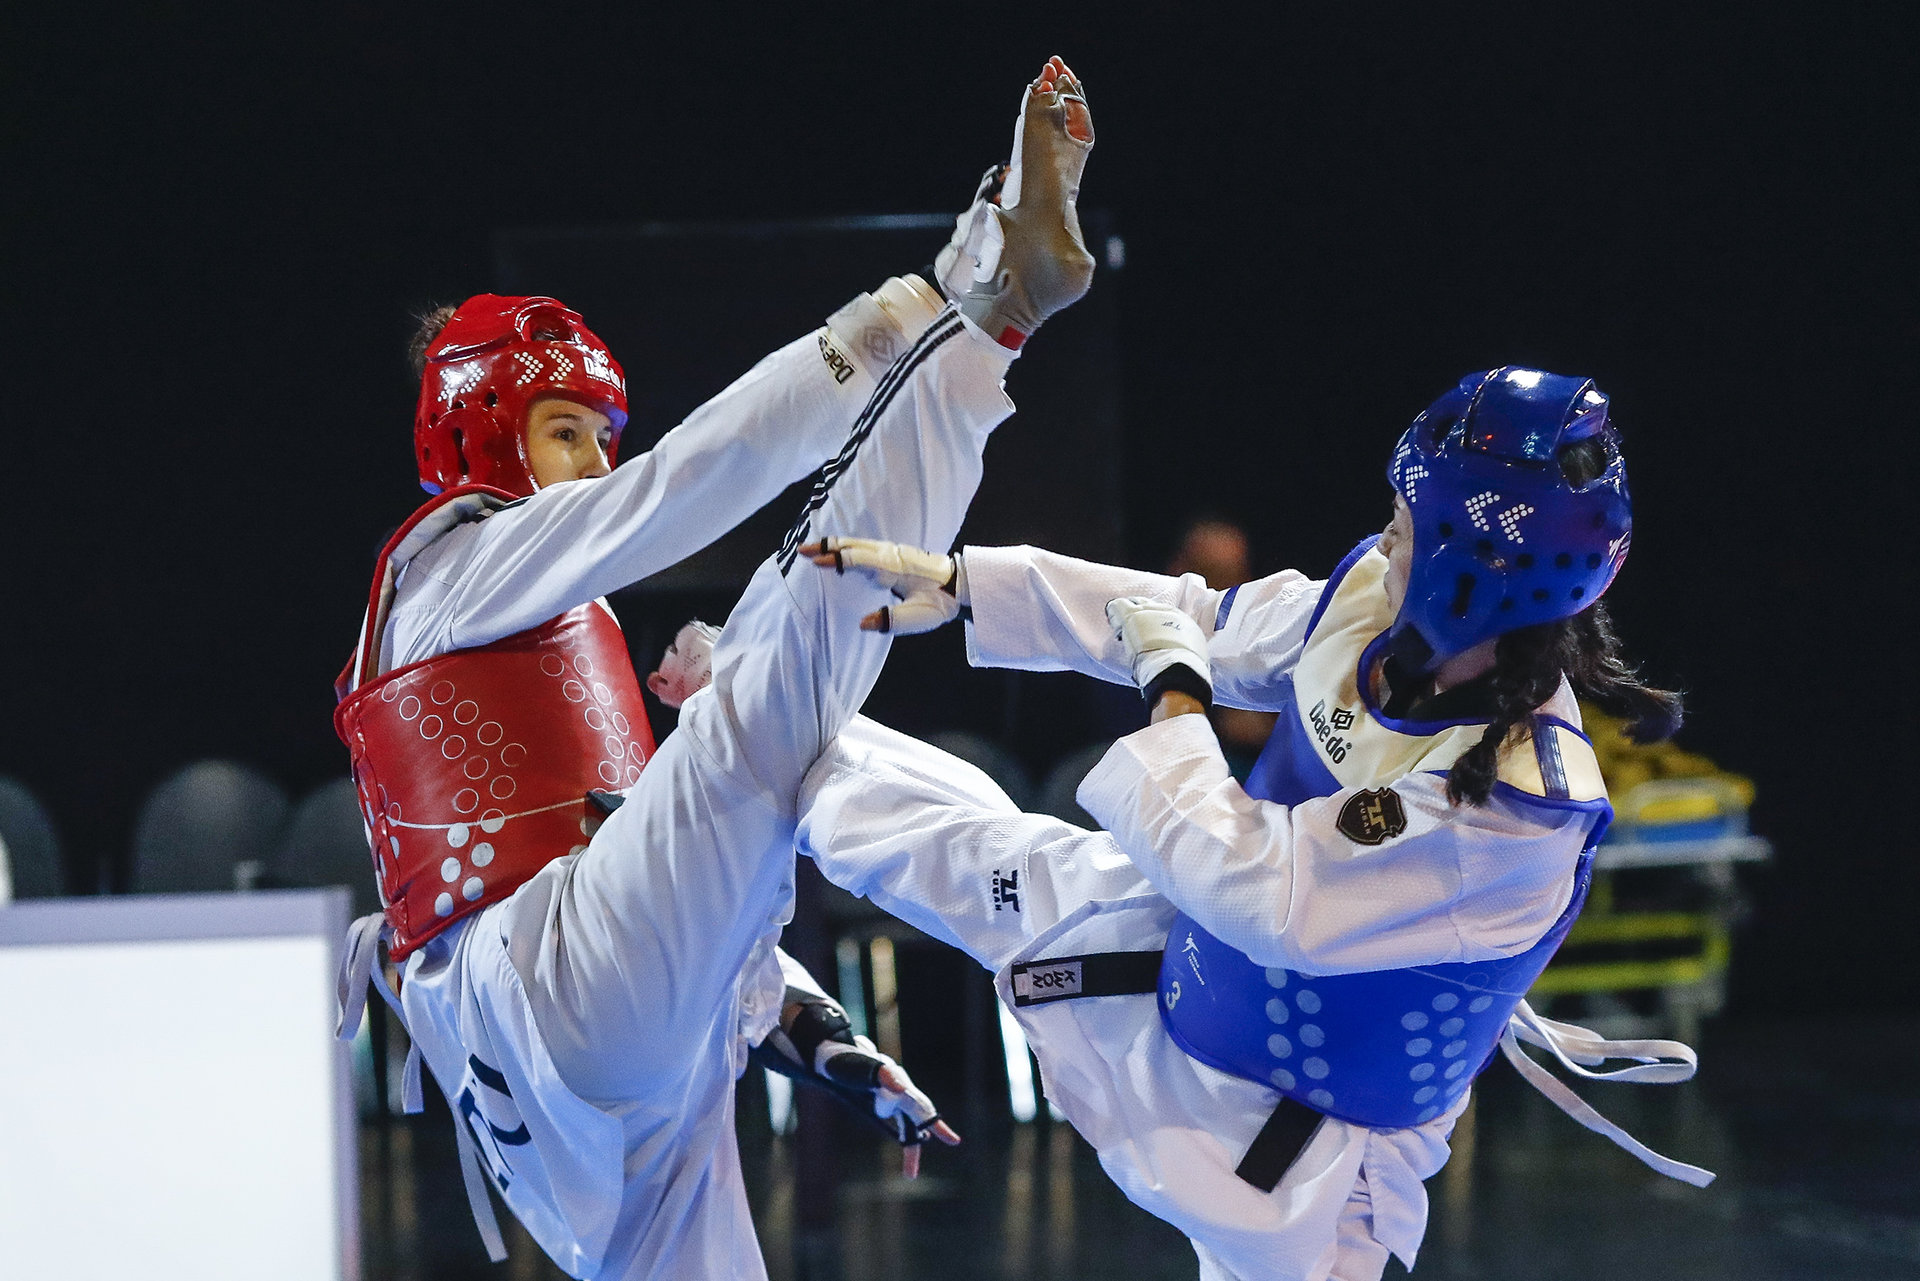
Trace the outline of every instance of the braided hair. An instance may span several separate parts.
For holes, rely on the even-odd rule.
[[[1683,723],[1682,694],[1645,685],[1625,657],[1604,602],[1597,601],[1583,611],[1563,619],[1505,632],[1497,638],[1494,664],[1489,674],[1494,715],[1479,742],[1452,765],[1447,777],[1447,796],[1452,803],[1486,804],[1497,774],[1499,749],[1512,735],[1522,742],[1531,731],[1531,714],[1555,693],[1563,673],[1575,691],[1610,712],[1627,718],[1626,733],[1634,742],[1649,743],[1669,738]],[[1577,489],[1605,470],[1606,449],[1591,439],[1571,445],[1559,458],[1568,483]]]

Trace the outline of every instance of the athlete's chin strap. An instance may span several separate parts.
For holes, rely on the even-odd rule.
[[[1678,1083],[1692,1078],[1698,1068],[1695,1052],[1682,1042],[1663,1040],[1605,1040],[1588,1029],[1543,1018],[1522,1001],[1511,1017],[1500,1043],[1503,1053],[1524,1078],[1577,1123],[1609,1139],[1659,1173],[1702,1188],[1714,1181],[1715,1173],[1664,1156],[1647,1147],[1594,1109],[1520,1047],[1520,1040],[1548,1049],[1567,1070],[1585,1079],[1653,1083]],[[1636,1065],[1603,1072],[1588,1070],[1610,1059],[1634,1059]]]
[[[383,913],[372,913],[353,922],[348,931],[346,952],[337,978],[337,996],[341,1014],[335,1036],[346,1043],[355,1040],[364,1015],[369,985],[375,988],[405,1027],[405,1014],[380,964],[380,946],[388,927]],[[486,1177],[472,1136],[450,1098],[464,1185],[477,1228],[493,1262],[502,1262],[508,1257],[500,1227],[486,1191]],[[410,1044],[402,1075],[402,1111],[409,1115],[419,1114],[424,1106],[421,1071],[422,1057],[417,1039]]]
[[[840,1005],[815,993],[788,986],[784,1004],[800,1006],[788,1029],[775,1028],[761,1044],[752,1048],[751,1057],[763,1067],[799,1081],[823,1087],[856,1112],[874,1122],[896,1142],[908,1148],[926,1142],[941,1119],[930,1098],[909,1082],[905,1090],[895,1090],[882,1083],[882,1070],[899,1065],[864,1036],[852,1034],[850,1021]]]

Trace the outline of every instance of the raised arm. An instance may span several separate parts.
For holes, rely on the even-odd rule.
[[[891,280],[873,295],[860,294],[818,330],[777,350],[666,434],[653,449],[600,478],[554,485],[443,537],[409,566],[409,592],[394,614],[393,660],[488,643],[662,570],[708,545],[835,453],[894,353],[938,313],[938,295],[912,278]]]
[[[1106,615],[1107,602],[1118,597],[1140,597],[1173,606],[1195,622],[1208,637],[1216,699],[1228,705],[1265,709],[1272,703],[1276,679],[1294,666],[1320,585],[1291,570],[1221,591],[1209,588],[1197,574],[1172,577],[1094,563],[1030,547],[968,548],[963,552],[972,621],[967,633],[969,659],[974,665],[1040,671],[1071,670],[1123,685],[1133,680],[1125,651]]]

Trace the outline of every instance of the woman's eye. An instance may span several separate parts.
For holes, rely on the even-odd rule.
[[[569,427],[561,427],[554,434],[554,439],[560,442],[571,444],[575,438],[575,433],[573,428]]]

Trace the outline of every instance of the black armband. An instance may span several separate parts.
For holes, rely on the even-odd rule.
[[[1170,692],[1185,694],[1199,701],[1205,709],[1211,710],[1213,701],[1211,684],[1203,677],[1182,661],[1171,665],[1148,683],[1142,690],[1143,700],[1151,710],[1163,694]]]
[[[800,1008],[786,1032],[800,1056],[803,1065],[811,1071],[816,1062],[818,1048],[826,1041],[855,1045],[849,1018],[838,1003],[805,990],[787,987],[785,998],[787,1004],[798,1004]]]

